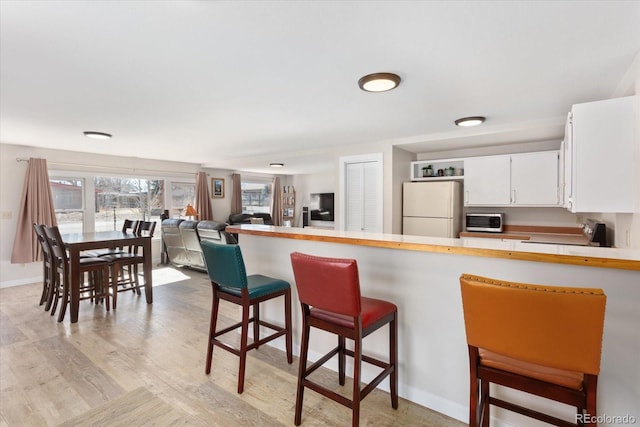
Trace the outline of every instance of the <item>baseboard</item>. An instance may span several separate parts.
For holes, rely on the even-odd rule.
[[[0,282],[0,289],[5,288],[24,285],[28,285],[40,282],[43,280],[42,276],[38,277],[26,278],[24,278],[13,280],[4,281]]]

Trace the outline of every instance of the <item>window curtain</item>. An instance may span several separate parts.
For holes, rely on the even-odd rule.
[[[282,189],[280,185],[279,177],[274,177],[272,183],[272,191],[271,210],[271,214],[274,225],[279,226],[283,225],[282,197]]]
[[[33,227],[34,223],[50,226],[57,225],[47,166],[46,159],[29,158],[20,204],[16,232],[11,259],[11,263],[31,263],[42,259],[41,250]]]
[[[241,175],[235,172],[232,176],[232,182],[231,205],[231,214],[237,214],[242,213],[242,200],[241,179]]]
[[[213,213],[208,186],[207,174],[204,172],[198,172],[196,176],[195,199],[195,205],[194,207],[198,215],[196,219],[203,220],[213,220]]]

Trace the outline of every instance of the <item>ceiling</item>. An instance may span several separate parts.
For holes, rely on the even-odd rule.
[[[284,162],[283,174],[315,172],[331,167],[335,153],[350,145],[378,143],[395,145],[419,153],[562,137],[564,117],[572,104],[612,97],[619,92],[640,49],[640,1],[498,1],[160,1],[0,1],[0,142],[13,144],[196,163],[206,167],[269,173],[268,162]],[[395,72],[403,78],[398,89],[383,93],[365,93],[356,84],[362,75],[384,71]],[[487,123],[475,128],[455,128],[453,120],[470,115],[486,115]],[[112,133],[115,137],[107,142],[87,139],[82,133],[85,129]]]

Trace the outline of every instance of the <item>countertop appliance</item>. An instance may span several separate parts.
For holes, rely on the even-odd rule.
[[[503,231],[504,218],[504,214],[500,213],[467,213],[465,217],[465,223],[466,231],[494,232],[499,233]]]
[[[410,235],[457,238],[461,230],[462,216],[462,198],[461,183],[457,181],[441,181],[437,182],[403,182],[403,234]]]
[[[606,225],[591,219],[587,219],[585,223],[582,225],[583,235],[556,235],[550,234],[533,236],[528,240],[523,240],[522,243],[536,243],[557,244],[583,246],[594,246],[607,247]]]

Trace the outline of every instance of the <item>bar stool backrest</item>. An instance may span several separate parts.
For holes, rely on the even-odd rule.
[[[298,295],[301,303],[313,307],[343,315],[355,317],[359,316],[361,312],[361,298],[358,269],[356,259],[341,259],[320,257],[295,252],[291,254],[291,258]]]
[[[218,285],[242,289],[247,287],[247,276],[245,266],[239,245],[227,244],[229,245],[223,245],[206,240],[200,242],[204,256],[205,264],[210,280]]]
[[[468,345],[527,362],[549,367],[597,375],[600,369],[600,365],[606,297],[601,289],[558,287],[509,282],[464,274],[460,278],[464,318]]]

